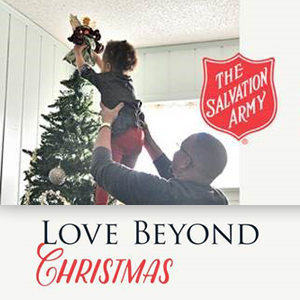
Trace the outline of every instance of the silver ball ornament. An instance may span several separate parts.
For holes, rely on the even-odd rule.
[[[48,177],[51,183],[55,185],[61,185],[65,182],[66,176],[66,174],[64,170],[59,166],[57,167],[52,169],[49,173]]]

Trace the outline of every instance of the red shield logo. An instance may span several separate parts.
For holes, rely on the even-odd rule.
[[[239,140],[251,133],[264,129],[274,120],[277,110],[277,100],[274,82],[274,58],[262,60],[251,60],[239,54],[227,60],[215,60],[207,58],[203,58],[204,72],[204,80],[200,102],[201,113],[206,123],[215,129],[229,134]]]

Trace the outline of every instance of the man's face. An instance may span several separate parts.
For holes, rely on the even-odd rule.
[[[191,136],[182,142],[182,143],[179,150],[178,151],[174,153],[172,164],[172,170],[175,177],[179,177],[178,176],[182,170],[184,170],[190,166],[191,166],[192,162],[191,151],[193,144],[193,140],[194,138],[195,137]]]

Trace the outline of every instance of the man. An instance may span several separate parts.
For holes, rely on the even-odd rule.
[[[103,123],[100,128],[95,144],[91,172],[99,186],[101,186],[114,197],[129,205],[156,205],[160,204],[167,205],[171,204],[178,205],[192,204],[193,205],[228,205],[226,197],[221,191],[210,186],[213,180],[222,173],[227,163],[227,154],[225,149],[221,142],[209,134],[203,133],[193,134],[182,142],[180,149],[174,155],[173,162],[170,162],[153,139],[147,127],[145,129],[145,146],[151,157],[161,177],[132,170],[125,166],[112,161],[111,148],[111,126],[123,105],[121,102],[118,106],[111,110],[102,105],[102,109],[101,114]]]

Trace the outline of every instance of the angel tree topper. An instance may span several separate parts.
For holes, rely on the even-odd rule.
[[[239,53],[230,59],[226,60],[215,60],[207,58],[203,58],[204,72],[204,80],[200,102],[201,114],[208,125],[220,131],[230,134],[239,140],[249,134],[267,127],[274,119],[277,111],[277,101],[273,78],[274,62],[273,58],[262,60],[251,60],[246,58]]]
[[[98,54],[103,52],[104,46],[100,43],[101,35],[99,30],[95,29],[96,23],[91,21],[88,17],[83,18],[82,23],[80,21],[77,17],[71,14],[70,17],[70,23],[72,27],[73,33],[67,40],[77,45],[81,45],[85,44],[87,47],[83,50],[83,54],[85,61],[89,64],[93,66],[95,65],[95,59],[92,52],[96,52]],[[63,58],[68,62],[76,67],[76,59],[75,54],[73,49]]]

